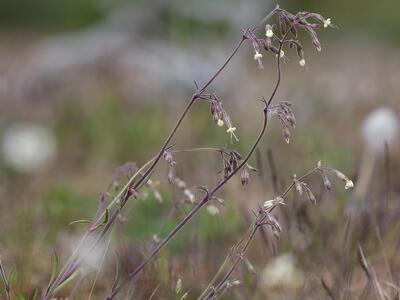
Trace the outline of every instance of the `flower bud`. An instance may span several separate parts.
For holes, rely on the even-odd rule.
[[[296,174],[295,176],[294,174],[293,179],[295,186],[296,191],[298,192],[301,197],[303,193],[303,188],[301,183],[300,181],[296,179]]]
[[[283,137],[287,144],[288,143],[289,145],[290,139],[290,133],[289,129],[287,125],[283,125]]]
[[[174,172],[174,168],[173,166],[169,166],[167,176],[168,181],[171,185],[174,181],[174,177],[175,179]]]
[[[312,204],[316,204],[317,201],[315,197],[310,188],[306,185],[304,185],[305,187],[306,194],[308,198]]]
[[[242,186],[244,186],[248,184],[250,179],[250,176],[248,171],[248,167],[246,166],[244,166],[241,171],[240,178],[240,179]]]
[[[320,174],[322,175],[324,185],[327,190],[331,190],[331,185],[330,181],[326,175],[325,173]]]

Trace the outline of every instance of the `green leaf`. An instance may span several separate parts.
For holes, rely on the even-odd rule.
[[[105,218],[102,224],[100,225],[104,225],[108,222],[109,216],[109,209],[107,208],[105,212]]]
[[[53,262],[52,273],[50,281],[52,283],[54,280],[56,276],[59,269],[59,257],[56,251],[54,249],[53,256]]]
[[[68,225],[80,224],[84,223],[82,224],[87,224],[92,222],[89,220],[81,219],[83,220],[77,220],[69,223]]]

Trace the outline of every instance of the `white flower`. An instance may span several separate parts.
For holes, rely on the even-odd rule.
[[[185,188],[184,190],[184,194],[191,203],[194,203],[195,201],[195,196],[189,189]]]
[[[288,253],[287,254],[283,254],[277,257],[269,263],[261,273],[261,281],[267,290],[278,287],[296,289],[302,286],[304,281],[304,277],[300,270],[297,269],[295,265],[295,258],[292,254]]]
[[[262,54],[257,51],[256,52],[254,56],[254,60],[258,60],[262,58],[263,57]]]
[[[304,67],[306,64],[306,63],[305,59],[301,59],[299,62],[300,66]]]
[[[266,37],[271,38],[272,38],[274,34],[271,28],[268,28],[266,31]]]
[[[347,180],[345,183],[345,188],[346,190],[354,187],[354,184],[352,180]]]
[[[263,205],[265,210],[268,210],[272,208],[273,206],[278,205],[285,205],[284,200],[285,199],[280,196],[279,196],[274,199],[265,201]]]
[[[331,20],[332,19],[328,18],[327,19],[323,21],[323,25],[325,29],[326,28],[331,25]]]
[[[354,187],[354,185],[353,181],[349,179],[346,175],[341,172],[337,170],[334,170],[336,176],[340,179],[345,183],[345,188],[346,190]]]
[[[241,281],[239,280],[235,280],[231,282],[229,282],[230,287],[231,286],[237,286],[241,284]]]
[[[275,202],[275,200],[268,200],[264,202],[263,206],[265,210],[269,210],[270,209],[274,206]]]
[[[280,52],[280,58],[283,58],[285,55],[284,51],[282,49]],[[278,56],[276,53],[276,58]]]
[[[227,133],[229,133],[231,137],[231,142],[233,142],[232,138],[233,138],[237,141],[239,141],[239,140],[235,134],[234,132],[236,131],[236,127],[234,127],[230,126],[227,130]]]
[[[374,152],[383,152],[385,141],[389,144],[393,143],[398,133],[399,125],[398,117],[396,115],[392,110],[386,107],[382,107],[375,110],[371,113],[367,117],[364,122],[362,130],[368,149]]]
[[[217,124],[220,128],[221,127],[224,125],[224,121],[222,119],[218,119]]]
[[[51,131],[46,127],[34,124],[24,123],[18,123],[12,125],[6,129],[2,138],[2,150],[5,162],[11,167],[17,171],[27,173],[31,173],[44,168],[50,164],[55,159],[57,147],[56,139]]]
[[[208,211],[210,215],[216,215],[220,213],[220,211],[218,207],[214,205],[210,204],[212,205],[208,205],[207,207],[207,211]]]

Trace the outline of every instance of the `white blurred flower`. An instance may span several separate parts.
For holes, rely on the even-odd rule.
[[[195,201],[195,196],[190,189],[185,188],[184,190],[184,194],[186,197],[190,202],[190,203],[194,203]]]
[[[53,133],[46,127],[39,125],[27,123],[17,123],[8,127],[3,134],[1,144],[2,152],[4,160],[10,167],[19,172],[30,173],[37,171],[46,167],[54,160],[57,150],[57,146],[56,139]]]
[[[275,200],[268,200],[264,202],[263,206],[265,210],[268,210],[272,208],[275,204]]]
[[[301,59],[299,62],[300,66],[304,67],[306,64],[306,63],[305,59]]]
[[[88,273],[98,270],[101,267],[104,256],[106,249],[106,244],[101,240],[96,246],[96,239],[92,237],[92,238],[88,237],[79,247],[77,254],[78,261],[81,263],[81,268],[83,272]],[[80,244],[76,244],[75,247],[76,247]],[[72,252],[75,250],[71,248]]]
[[[301,287],[303,283],[304,279],[302,272],[296,268],[295,263],[295,257],[291,253],[287,253],[279,256],[272,260],[264,269],[261,274],[261,280],[263,284],[266,289],[277,288],[285,288],[296,289]]]
[[[210,204],[212,205],[208,205],[207,208],[208,213],[212,215],[216,215],[220,213],[220,211],[218,207],[214,205]]]
[[[394,140],[398,132],[399,124],[398,118],[394,112],[390,109],[386,107],[382,107],[375,110],[367,116],[363,124],[362,132],[365,140],[369,149],[374,152],[383,152],[385,142],[391,144]]]
[[[223,126],[224,125],[224,121],[222,119],[218,119],[217,124],[219,127]]]

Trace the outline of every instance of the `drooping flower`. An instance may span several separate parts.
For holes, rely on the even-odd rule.
[[[233,143],[233,138],[238,142],[239,140],[237,136],[236,136],[234,132],[236,131],[236,127],[234,127],[230,126],[227,130],[227,133],[229,133],[231,138],[231,143]]]
[[[266,26],[266,37],[268,38],[272,38],[274,34],[272,28],[272,26],[268,24]]]
[[[353,181],[349,179],[346,175],[341,172],[337,170],[334,170],[335,173],[338,178],[342,180],[345,184],[345,188],[346,190],[354,187],[354,185]]]
[[[306,64],[306,63],[305,59],[301,59],[299,62],[300,66],[304,67]]]

